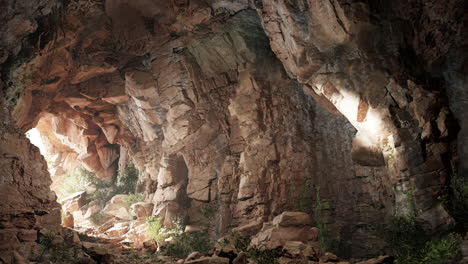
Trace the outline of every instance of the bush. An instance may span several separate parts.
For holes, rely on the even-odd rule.
[[[423,251],[422,258],[422,262],[429,264],[444,264],[453,263],[460,254],[461,252],[459,242],[460,237],[456,234],[452,233],[442,239],[438,240],[434,240],[427,243]]]
[[[104,204],[108,202],[116,193],[116,192],[109,189],[99,189],[89,195],[89,199],[92,201],[95,201],[101,204]]]
[[[460,250],[458,236],[454,234],[450,234],[443,238],[432,239],[424,228],[423,223],[410,215],[405,216],[397,216],[393,218],[384,230],[383,238],[388,245],[398,264],[415,264],[419,263],[434,264],[445,264],[452,263],[458,257]]]
[[[185,258],[191,253],[195,251],[205,254],[212,248],[212,244],[207,231],[202,231],[198,232],[192,233],[187,233],[183,232],[175,235],[173,242],[162,249],[161,253],[168,256],[172,256],[178,258]]]
[[[123,169],[124,170],[119,170],[117,178],[117,193],[124,193],[126,194],[135,192],[136,186],[139,179],[139,171],[133,166],[135,165],[130,165]]]
[[[423,223],[419,221],[414,217],[410,216],[394,216],[385,228],[383,232],[383,238],[390,248],[392,255],[396,257],[397,260],[401,260],[414,257],[417,252],[421,251],[430,238],[427,234],[426,230],[423,227]]]
[[[60,244],[55,242],[56,236],[54,233],[50,232],[44,232],[46,233],[40,234],[38,242],[41,249],[41,253],[36,261],[41,263],[48,262],[43,260],[47,259],[52,263],[78,263],[78,260],[76,258],[77,254],[77,250],[73,245],[66,242]]]
[[[143,196],[143,194],[139,193],[137,194],[129,194],[127,198],[125,200],[129,205],[136,204],[134,203],[142,202],[144,201]]]
[[[214,216],[215,212],[213,208],[209,206],[202,206],[197,212],[204,224],[202,231],[191,233],[185,233],[186,222],[186,218],[185,221],[174,221],[174,228],[165,228],[161,223],[159,218],[155,216],[148,218],[147,224],[148,226],[148,235],[152,238],[159,244],[167,238],[172,237],[171,243],[165,246],[160,249],[160,254],[180,258],[185,258],[191,253],[195,251],[205,254],[212,249],[213,244],[209,236],[209,232],[211,220]]]
[[[154,216],[152,217],[147,218],[147,231],[149,236],[153,239],[159,244],[166,238],[163,233],[164,233],[163,227],[160,221],[159,217]]]
[[[91,215],[90,218],[91,223],[95,225],[96,226],[100,226],[105,223],[108,219],[108,217],[103,214],[103,213],[99,211],[100,212],[96,212]]]
[[[278,262],[276,258],[279,256],[277,251],[273,249],[268,249],[250,248],[247,253],[247,257],[251,259],[257,264],[277,264]]]
[[[468,231],[468,180],[461,176],[455,175],[451,179],[451,195],[450,199],[448,203],[448,208],[454,218],[457,222],[461,224],[462,231]]]
[[[240,233],[236,232],[232,232],[231,235],[234,241],[233,242],[235,248],[238,252],[247,251],[248,247],[250,244],[251,240],[249,237],[243,236]]]
[[[315,221],[314,226],[318,228],[319,232],[318,233],[318,241],[323,250],[330,252],[334,252],[335,254],[342,255],[341,252],[345,250],[342,242],[338,240],[333,238],[333,235],[327,224],[325,222],[322,216],[323,204],[320,195],[320,189],[318,186],[316,189],[316,203],[314,209],[314,215]]]
[[[55,191],[60,201],[68,196],[78,192],[86,190],[89,185],[93,184],[99,180],[94,174],[82,168],[79,168],[69,173],[62,175],[64,179],[63,183],[59,187],[55,189]]]

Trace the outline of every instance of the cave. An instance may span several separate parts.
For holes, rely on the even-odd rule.
[[[2,0],[0,6],[0,263],[279,263],[425,263],[468,263],[468,58],[468,2],[461,0],[180,0],[162,1],[140,0]],[[388,232],[404,233],[405,223],[417,231],[410,253],[398,251],[409,241],[389,239]],[[452,245],[437,260],[430,250],[443,243]]]

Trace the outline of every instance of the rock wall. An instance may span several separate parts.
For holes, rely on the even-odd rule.
[[[43,17],[50,14],[55,4],[54,1],[31,3],[27,1],[3,1],[0,13],[1,28],[0,33],[0,67],[2,74],[0,84],[1,91],[0,108],[0,208],[0,263],[26,263],[25,261],[39,252],[41,247],[37,244],[40,231],[48,231],[61,234],[60,217],[60,206],[56,201],[56,197],[49,187],[52,182],[47,169],[47,164],[40,154],[39,149],[31,144],[24,134],[20,132],[10,114],[11,109],[5,99],[5,88],[8,84],[3,83],[11,65],[25,59],[30,48],[30,42],[24,38],[36,30]]]
[[[17,42],[29,33],[35,32],[28,40],[29,54],[6,50],[10,56],[23,58],[16,63],[7,60],[2,79],[8,84],[5,89],[13,118],[22,132],[37,126],[58,155],[56,168],[63,168],[68,157],[75,157],[81,164],[101,178],[111,180],[115,175],[119,164],[125,164],[128,157],[144,175],[145,200],[154,204],[153,214],[159,215],[168,226],[175,220],[188,216],[195,225],[199,220],[199,208],[210,207],[216,211],[213,227],[213,236],[219,236],[235,227],[268,221],[285,210],[312,211],[316,203],[326,204],[324,215],[338,237],[352,245],[348,253],[354,256],[376,255],[383,246],[370,230],[390,215],[410,211],[409,200],[414,198],[423,218],[429,221],[434,229],[446,228],[454,222],[436,198],[444,193],[450,174],[466,168],[465,132],[464,55],[463,10],[467,9],[463,1],[431,1],[423,5],[413,1],[302,1],[178,1],[170,2],[111,0],[86,4],[77,2],[55,9],[40,23],[17,35]],[[462,128],[457,140],[457,120]],[[412,189],[415,197],[407,197]],[[2,34],[12,35],[7,29]],[[5,47],[14,47],[9,41]]]

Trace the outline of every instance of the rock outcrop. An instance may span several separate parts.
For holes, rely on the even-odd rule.
[[[64,174],[82,166],[108,184],[115,186],[118,172],[132,162],[143,176],[135,190],[143,194],[144,201],[132,206],[117,195],[106,206],[93,204],[87,208],[73,200],[75,224],[102,210],[106,215],[134,222],[135,226],[109,226],[106,230],[112,239],[130,231],[128,239],[141,246],[145,241],[137,236],[147,216],[158,216],[164,225],[170,226],[177,220],[186,219],[195,226],[203,222],[200,212],[209,207],[214,211],[210,233],[216,239],[237,228],[254,233],[266,221],[262,232],[268,232],[268,240],[287,226],[285,211],[312,212],[321,207],[321,216],[339,238],[349,242],[348,254],[354,257],[378,256],[385,245],[371,233],[376,223],[383,223],[388,216],[417,210],[433,230],[449,229],[455,222],[437,199],[445,194],[453,173],[466,174],[468,157],[466,74],[467,6],[462,0],[400,1],[347,1],[343,0],[239,1],[141,1],[119,0],[91,1],[44,1],[34,6],[26,0],[6,0],[0,14],[0,56],[2,99],[0,160],[2,167],[0,194],[7,202],[0,205],[2,238],[7,264],[18,254],[28,257],[27,250],[19,241],[19,232],[44,229],[59,231],[59,207],[51,190],[62,184]],[[39,130],[53,159],[50,168],[53,184],[47,172],[47,165],[37,150],[21,134],[34,127]],[[313,219],[304,218],[302,234],[309,233]],[[219,263],[207,258],[194,263]]]

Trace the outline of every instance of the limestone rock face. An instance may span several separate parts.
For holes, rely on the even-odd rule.
[[[306,213],[292,212],[285,212],[274,218],[272,222],[267,222],[263,224],[262,230],[251,239],[251,247],[262,248],[275,249],[280,247],[292,249],[296,245],[290,244],[293,242],[309,243],[317,247],[317,229],[312,227],[311,224],[310,218]],[[320,250],[318,246],[317,250]]]
[[[132,218],[129,211],[129,206],[130,206],[127,199],[128,199],[128,195],[122,194],[118,194],[120,195],[115,195],[103,209],[102,212],[107,215],[112,216],[118,217],[118,218],[126,220],[131,220]]]
[[[25,258],[36,257],[35,253],[38,246],[36,243],[38,230],[48,230],[55,233],[61,233],[60,218],[60,206],[56,201],[56,197],[49,187],[52,182],[47,171],[47,164],[40,154],[39,149],[31,144],[24,134],[19,133],[10,119],[9,115],[0,115],[0,121],[2,125],[0,129],[0,197],[1,201],[0,208],[0,259],[6,263],[26,263]],[[4,109],[6,105],[4,100],[0,98],[0,108]]]
[[[17,247],[17,229],[56,228],[58,213],[45,164],[39,154],[21,134],[36,126],[46,142],[48,152],[55,154],[51,170],[55,188],[63,174],[82,166],[108,182],[115,181],[117,170],[131,161],[142,174],[138,188],[146,202],[131,207],[118,195],[103,210],[107,214],[126,219],[157,215],[168,226],[181,219],[187,219],[195,226],[210,221],[214,237],[225,235],[232,227],[252,235],[265,223],[256,243],[274,241],[294,253],[303,245],[286,242],[297,241],[307,244],[314,235],[309,214],[320,204],[323,219],[340,238],[349,242],[354,257],[378,256],[384,244],[371,231],[375,223],[382,223],[388,215],[407,213],[413,200],[422,217],[434,230],[447,229],[454,221],[436,199],[446,191],[449,175],[457,171],[463,176],[468,167],[468,143],[466,42],[467,6],[462,0],[433,0],[423,4],[416,1],[346,1],[342,0],[238,1],[100,1],[90,5],[78,0],[62,7],[60,1],[44,1],[34,6],[26,0],[17,1],[7,0],[0,12],[0,47],[1,87],[5,94],[0,117],[2,128],[0,152],[2,194],[7,202],[0,205],[5,247]],[[137,235],[143,228],[141,224],[133,227],[112,230],[115,236],[125,231],[138,244],[145,242]]]

